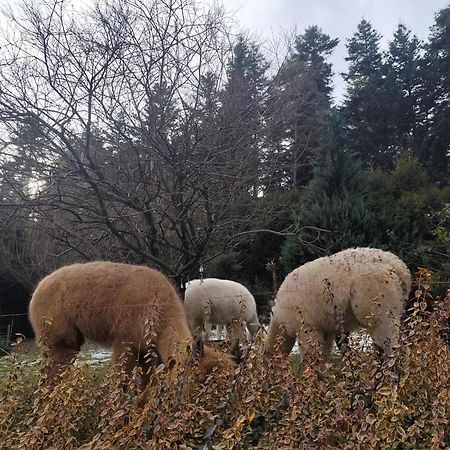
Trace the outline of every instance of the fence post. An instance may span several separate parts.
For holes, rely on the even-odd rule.
[[[8,347],[10,346],[11,342],[12,331],[13,325],[13,318],[9,324],[8,324],[7,328],[6,343]]]

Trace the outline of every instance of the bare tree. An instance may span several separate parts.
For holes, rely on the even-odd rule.
[[[115,1],[99,3],[91,11],[74,11],[65,0],[41,3],[25,3],[19,15],[10,14],[11,29],[0,52],[0,118],[4,143],[0,162],[3,181],[14,194],[24,219],[29,220],[56,244],[51,255],[70,254],[73,259],[116,258],[153,264],[174,277],[183,276],[199,264],[209,248],[232,241],[234,237],[247,232],[259,206],[258,200],[245,189],[258,175],[248,171],[245,144],[238,154],[227,147],[225,134],[233,123],[223,124],[215,115],[220,108],[220,91],[226,61],[230,53],[230,38],[226,16],[221,9],[204,10],[190,0]],[[209,80],[209,103],[205,101],[205,80]],[[19,166],[24,176],[17,176]]]

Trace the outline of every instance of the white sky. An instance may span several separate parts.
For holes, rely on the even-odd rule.
[[[222,0],[226,10],[235,12],[235,16],[242,28],[246,29],[263,39],[269,39],[271,34],[277,34],[281,28],[287,30],[295,28],[299,34],[307,27],[311,25],[317,25],[332,38],[339,38],[340,42],[331,59],[335,72],[341,72],[346,71],[347,65],[344,59],[347,53],[345,45],[348,38],[353,35],[359,22],[363,18],[370,21],[374,27],[383,37],[382,45],[385,49],[400,21],[410,28],[421,39],[426,39],[429,33],[429,28],[433,24],[435,13],[449,5],[450,0]],[[337,73],[335,79],[335,94],[338,100],[342,97],[345,87],[342,79]]]
[[[317,25],[332,38],[339,38],[340,42],[330,60],[333,64],[335,75],[334,80],[336,101],[341,101],[345,89],[345,84],[339,74],[347,70],[347,64],[344,59],[347,54],[345,45],[348,38],[352,36],[356,30],[357,25],[362,18],[369,20],[377,31],[383,36],[382,47],[387,49],[387,43],[400,22],[404,23],[421,39],[426,39],[429,33],[429,28],[433,24],[435,13],[449,5],[450,0],[198,0],[207,4],[222,3],[227,11],[233,14],[241,28],[248,31],[260,40],[270,40],[272,35],[280,35],[282,29],[288,32],[296,28],[297,33],[302,33],[305,28],[311,25]],[[90,5],[96,0],[71,0],[74,7]],[[16,6],[20,0],[0,0],[0,8],[7,5]]]

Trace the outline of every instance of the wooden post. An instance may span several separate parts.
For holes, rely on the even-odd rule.
[[[13,320],[13,318],[10,323],[9,323],[7,328],[6,343],[8,347],[10,346],[12,338]]]

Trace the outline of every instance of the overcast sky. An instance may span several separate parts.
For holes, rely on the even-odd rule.
[[[430,27],[434,21],[434,14],[449,4],[449,0],[222,0],[226,10],[235,12],[235,16],[242,27],[258,35],[262,39],[269,38],[272,33],[276,34],[281,28],[290,30],[295,26],[300,33],[307,27],[311,25],[318,25],[322,30],[333,38],[339,38],[340,42],[331,59],[336,72],[346,71],[347,66],[344,59],[347,54],[345,44],[347,39],[353,35],[359,22],[363,18],[370,21],[376,30],[383,35],[382,47],[386,47],[394,32],[400,22],[404,23],[421,39],[427,39]],[[335,78],[335,95],[339,101],[344,91],[344,83],[338,74]]]
[[[295,27],[298,33],[302,33],[305,28],[311,25],[317,25],[332,38],[339,38],[340,42],[333,54],[331,59],[335,73],[334,81],[336,101],[341,101],[345,89],[345,84],[339,74],[347,70],[347,64],[344,59],[347,54],[345,45],[348,38],[353,35],[359,22],[363,18],[370,21],[374,27],[383,37],[381,44],[383,48],[387,48],[387,44],[400,22],[404,23],[421,39],[426,39],[429,33],[429,28],[433,24],[435,13],[449,5],[450,0],[197,0],[206,4],[221,3],[228,12],[232,13],[242,28],[257,36],[259,40],[270,40],[272,35],[281,35],[281,30],[292,31]],[[72,0],[73,5],[92,5],[96,0]],[[0,8],[6,5],[16,6],[19,0],[0,0]]]

